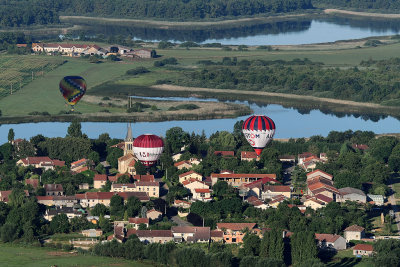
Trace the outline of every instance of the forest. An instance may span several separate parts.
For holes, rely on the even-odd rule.
[[[335,7],[349,8],[370,9],[374,9],[391,10],[391,11],[400,9],[400,2],[397,0],[313,0],[312,3],[317,6],[321,4],[330,6]]]
[[[307,59],[295,59],[291,61],[241,60],[226,57],[221,62],[205,61],[197,62],[204,66],[198,70],[186,71],[185,77],[175,82],[179,85],[223,89],[231,89],[285,93],[342,99],[363,102],[371,102],[389,105],[400,105],[400,91],[399,74],[400,60],[396,58],[387,60],[375,61],[371,60],[361,62],[358,67],[344,69],[327,67],[320,63],[311,61]]]
[[[314,8],[310,0],[255,0],[251,1],[241,0],[191,0],[187,1],[177,0],[129,0],[125,1],[121,0],[106,0],[102,1],[88,0],[84,1],[74,0],[68,0],[64,1],[58,0],[35,0],[31,1],[21,0],[0,0],[0,26],[14,27],[16,26],[59,23],[59,15],[75,15],[135,18],[154,18],[178,20],[188,20],[230,17],[249,16],[260,14],[269,14],[290,12]]]

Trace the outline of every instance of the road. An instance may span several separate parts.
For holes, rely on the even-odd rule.
[[[172,216],[171,219],[174,223],[178,224],[178,226],[193,226],[193,225],[186,221],[181,219],[178,215],[174,215],[176,216]]]
[[[400,211],[399,207],[396,202],[395,193],[394,189],[393,191],[393,185],[392,187],[393,182],[391,180],[389,186],[389,187],[391,190],[391,194],[388,199],[388,202],[391,203],[392,208],[394,212],[395,216],[394,220],[397,226],[398,232],[400,235]]]

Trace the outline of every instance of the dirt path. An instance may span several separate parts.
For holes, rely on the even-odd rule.
[[[326,9],[325,8],[324,13],[328,14],[332,14],[336,13],[348,15],[361,16],[368,17],[383,18],[400,19],[400,14],[392,14],[376,13],[360,12],[343,10],[335,9]]]
[[[311,96],[307,96],[291,94],[275,93],[270,92],[248,91],[243,90],[223,89],[216,89],[204,88],[190,87],[178,86],[165,84],[163,85],[155,85],[151,87],[155,88],[170,91],[189,91],[194,93],[197,92],[212,92],[237,94],[258,96],[271,97],[277,97],[290,99],[315,101],[324,102],[342,105],[354,106],[372,108],[384,108],[396,110],[400,109],[397,107],[383,106],[378,104],[352,101],[317,97]]]

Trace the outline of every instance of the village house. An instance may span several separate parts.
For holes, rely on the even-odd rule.
[[[298,165],[302,165],[305,159],[310,157],[315,156],[315,157],[317,156],[310,152],[303,152],[305,153],[298,154],[297,160],[298,164]]]
[[[364,144],[352,144],[352,148],[355,149],[359,150],[364,151],[369,149],[369,146]]]
[[[333,176],[332,175],[318,169],[317,170],[310,172],[306,174],[307,180],[307,181],[312,180],[315,178],[321,177],[331,181],[333,180]]]
[[[272,197],[270,201],[267,203],[267,207],[270,208],[278,208],[279,204],[280,204],[286,200],[289,199],[285,196],[280,194],[281,195],[276,195]]]
[[[137,181],[136,183],[135,181],[135,185],[137,189],[136,193],[137,192],[145,192],[151,197],[159,198],[160,187],[160,183],[158,182],[152,181],[154,182],[148,181]]]
[[[93,180],[93,185],[95,189],[100,189],[106,184],[107,180],[107,175],[105,174],[95,174]]]
[[[372,204],[376,204],[374,205],[380,206],[384,205],[384,196],[382,195],[377,195],[367,194],[367,201],[368,201]]]
[[[346,241],[343,237],[339,235],[329,234],[315,234],[315,238],[317,239],[318,243],[318,247],[323,250],[325,249],[344,250],[346,249]]]
[[[155,178],[154,175],[134,175],[134,179],[137,181],[146,182],[155,182]]]
[[[210,189],[206,189],[196,188],[194,191],[192,198],[192,200],[199,201],[207,202],[212,200],[211,196],[211,192]]]
[[[246,199],[246,200],[249,204],[253,205],[255,208],[259,208],[263,210],[267,209],[268,207],[268,205],[256,197],[255,196],[251,196]]]
[[[193,194],[195,193],[195,189],[209,189],[210,187],[205,183],[194,178],[193,178],[186,180],[182,182],[183,186],[186,188]]]
[[[49,221],[51,221],[55,215],[64,214],[68,217],[69,220],[76,217],[80,217],[83,215],[84,211],[85,210],[81,210],[75,209],[71,207],[56,207],[53,209],[47,209],[44,215],[44,218]]]
[[[222,231],[224,232],[223,237],[224,242],[229,244],[231,243],[236,244],[243,243],[243,239],[245,235],[244,230],[247,229],[251,232],[253,232],[256,225],[256,223],[217,223],[217,229]]]
[[[78,204],[78,199],[75,197],[77,196],[51,196],[53,201],[53,205],[56,206],[61,206],[72,207],[76,204]]]
[[[352,240],[360,240],[365,237],[365,228],[362,227],[357,225],[351,225],[344,230],[344,236],[347,242],[351,241]]]
[[[181,170],[185,168],[186,169],[190,169],[192,168],[192,164],[189,161],[185,160],[183,161],[181,161],[174,163],[174,166],[179,170]]]
[[[84,158],[77,161],[71,163],[71,167],[70,168],[71,172],[76,173],[80,173],[87,170],[91,169],[92,166],[93,168],[93,163],[89,160]]]
[[[278,195],[282,195],[290,199],[291,197],[291,190],[289,186],[279,185],[265,185],[261,194],[261,198],[264,200],[266,199],[270,199],[273,197]]]
[[[54,196],[36,196],[37,201],[40,205],[41,204],[48,206],[54,206]]]
[[[346,188],[342,188],[338,189],[340,194],[337,195],[336,203],[337,202],[355,201],[361,203],[365,203],[367,202],[367,198],[365,193],[362,190],[354,188],[348,187],[344,187]]]
[[[109,207],[111,198],[114,194],[117,194],[123,198],[125,203],[127,201],[129,197],[134,196],[138,198],[141,202],[146,202],[150,200],[150,199],[147,193],[143,192],[87,192],[83,194],[77,194],[75,195],[82,207],[88,207],[92,208],[93,207],[97,204],[102,204]]]
[[[314,155],[309,157],[308,157],[302,160],[302,163],[298,165],[300,166],[306,171],[312,171],[317,167],[317,163],[324,163],[325,161],[321,159]]]
[[[189,209],[191,206],[191,202],[186,201],[182,200],[176,199],[173,204],[174,207],[179,208]]]
[[[174,241],[179,243],[183,242],[194,243],[209,243],[211,238],[210,231],[210,227],[203,227],[183,226],[174,226],[170,229],[174,237]]]
[[[322,201],[317,199],[314,197],[307,197],[306,200],[303,201],[303,205],[307,207],[309,207],[314,210],[316,210],[325,206],[326,203]]]
[[[311,179],[307,179],[307,193],[309,196],[313,196],[319,198],[321,198],[317,195],[323,195],[329,198],[329,199],[324,198],[325,203],[326,202],[330,202],[335,200],[340,193],[333,185],[333,181],[322,176],[316,176]]]
[[[374,252],[373,249],[373,245],[367,244],[358,244],[354,247],[353,248],[353,255],[356,256],[368,256],[366,257],[372,256]]]
[[[146,244],[151,243],[157,243],[164,244],[170,242],[174,240],[174,237],[171,230],[143,230],[129,229],[127,233],[127,237],[128,237],[132,234],[134,234],[138,237],[140,241]]]
[[[257,156],[256,152],[250,151],[242,151],[241,154],[241,161],[252,161],[254,160],[259,161],[259,157]]]
[[[146,214],[146,218],[147,218],[153,221],[156,221],[161,219],[163,214],[161,212],[154,209],[150,209],[152,210],[148,210]]]
[[[224,238],[223,240],[224,232],[220,230],[211,230],[210,233],[211,242],[223,242]]]
[[[137,49],[133,51],[134,55],[139,58],[150,58],[154,57],[152,50],[144,49]]]
[[[149,226],[149,218],[142,218],[136,217],[134,218],[129,218],[129,220],[128,222],[131,227],[137,230],[138,230],[140,225],[143,224],[148,228]]]
[[[36,168],[42,168],[45,170],[54,170],[56,166],[60,167],[65,166],[65,161],[55,160],[51,159],[48,157],[28,157],[24,159],[20,159],[16,164],[18,166],[23,166],[25,167],[32,166]]]
[[[124,184],[120,184],[114,183],[111,185],[111,189],[110,192],[135,192],[137,190],[135,185],[134,183]]]
[[[193,171],[189,171],[179,175],[179,182],[182,183],[187,180],[194,179],[201,181],[203,180],[203,179],[202,175],[197,173]]]
[[[45,191],[47,196],[62,196],[64,195],[63,186],[60,184],[45,184],[44,187]]]
[[[136,172],[135,165],[137,161],[137,158],[132,154],[128,154],[118,158],[118,172],[123,174],[126,173],[130,174],[131,175],[136,175]]]
[[[228,183],[230,185],[234,187],[238,187],[246,183],[250,183],[254,182],[258,180],[264,179],[264,181],[268,180],[268,182],[274,184],[279,182],[276,179],[276,174],[218,174],[212,173],[211,175],[212,185],[213,185],[219,181],[224,181]]]

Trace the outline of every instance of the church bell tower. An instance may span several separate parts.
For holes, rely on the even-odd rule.
[[[129,123],[127,127],[127,134],[125,139],[124,154],[124,155],[131,154],[133,155],[133,140],[131,124]]]

